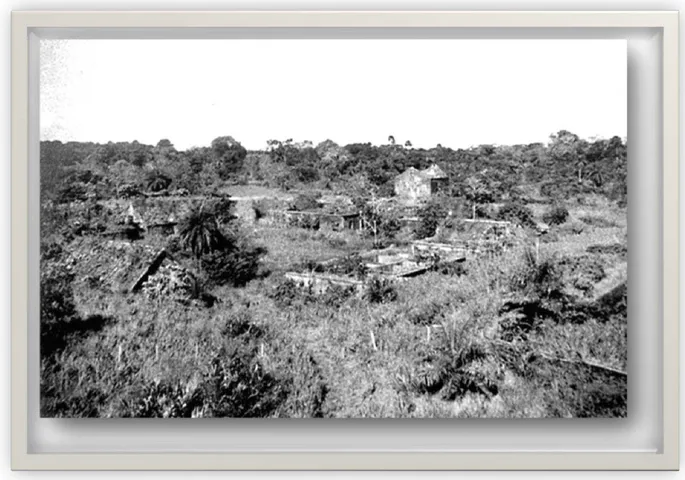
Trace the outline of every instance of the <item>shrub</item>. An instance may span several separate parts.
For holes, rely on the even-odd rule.
[[[606,277],[606,273],[602,261],[595,256],[587,255],[573,257],[566,257],[561,259],[558,264],[563,271],[566,282],[576,289],[581,291],[586,296],[590,296],[594,290],[594,285]]]
[[[343,257],[330,268],[331,273],[342,275],[353,275],[358,279],[364,279],[368,273],[368,268],[366,264],[359,254],[354,253]]]
[[[467,270],[464,262],[446,261],[438,261],[434,267],[433,267],[435,271],[444,275],[448,275],[459,276],[467,274]]]
[[[278,282],[269,295],[274,301],[277,307],[281,308],[288,307],[294,304],[296,300],[300,295],[300,289],[302,288],[293,281],[289,279],[283,279]]]
[[[524,227],[534,228],[536,225],[533,214],[530,208],[520,203],[511,202],[502,206],[497,213],[497,218],[500,220],[509,221]]]
[[[152,382],[145,387],[132,407],[123,416],[165,418],[190,418],[195,416],[244,418],[272,416],[287,397],[287,385],[261,367],[256,354],[257,349],[253,342],[239,338],[228,341],[226,346],[221,349],[212,361],[209,372],[204,375],[200,384],[195,387],[184,386],[181,382],[172,383],[164,382]]]
[[[319,208],[318,198],[320,198],[320,194],[303,193],[305,194],[299,194],[293,201],[291,205],[291,209],[295,211],[303,211],[314,210]]]
[[[336,308],[340,307],[346,300],[354,295],[355,291],[354,287],[347,287],[339,285],[331,285],[323,294],[319,296],[319,301],[326,306]]]
[[[483,204],[476,204],[475,207],[475,214],[476,218],[487,219],[495,219],[495,213],[491,206]]]
[[[509,280],[511,290],[523,293],[526,296],[543,299],[560,299],[564,297],[563,290],[562,270],[559,265],[558,260],[554,257],[550,257],[543,259],[539,259],[533,251],[529,249],[523,253],[523,260],[520,266],[514,270]]]
[[[568,209],[564,206],[560,204],[556,204],[549,209],[543,216],[543,221],[551,226],[564,224],[568,218],[569,214]]]
[[[125,184],[120,186],[118,190],[119,196],[122,198],[131,198],[143,195],[137,185],[130,184]]]
[[[381,216],[380,222],[378,227],[382,242],[387,243],[393,240],[397,234],[401,229],[402,225],[398,215],[393,212],[384,212]]]
[[[207,274],[210,281],[217,285],[243,286],[256,277],[258,273],[261,258],[267,253],[264,247],[253,245],[245,239],[239,239],[232,248],[228,248],[217,250],[203,256],[201,260],[202,269]]]
[[[78,201],[85,201],[87,198],[88,189],[84,183],[70,183],[59,190],[57,198],[58,203],[68,203]]]
[[[397,291],[392,281],[388,279],[379,277],[373,277],[368,281],[364,295],[367,300],[372,303],[388,303],[396,300],[398,296]]]
[[[256,220],[262,219],[267,217],[270,211],[270,207],[269,203],[263,200],[257,200],[252,203],[255,212]]]
[[[407,315],[410,322],[416,325],[424,326],[436,324],[442,320],[445,312],[446,306],[443,302],[437,301],[431,301],[425,304],[421,304],[409,310]]]
[[[447,214],[447,210],[443,203],[435,201],[432,201],[418,211],[419,222],[414,231],[415,234],[418,239],[422,239],[434,236],[439,225],[445,218]]]

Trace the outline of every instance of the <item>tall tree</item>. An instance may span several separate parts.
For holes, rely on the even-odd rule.
[[[577,179],[578,184],[582,184],[584,171],[587,165],[587,142],[581,139],[577,135],[565,130],[561,130],[555,134],[551,135],[549,149],[550,155],[553,160],[564,162],[568,166],[574,170],[574,175]]]
[[[226,180],[238,172],[242,168],[243,162],[247,154],[247,150],[237,141],[231,136],[216,137],[211,144],[212,153],[217,163],[217,170],[221,179]]]

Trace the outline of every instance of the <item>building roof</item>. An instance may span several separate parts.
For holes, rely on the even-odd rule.
[[[428,168],[419,172],[423,175],[429,178],[437,179],[441,179],[448,178],[446,174],[438,165],[434,164]]]
[[[410,167],[396,177],[398,179],[404,178],[417,177],[421,178],[422,176],[420,172],[415,168],[414,167]]]
[[[440,167],[434,164],[428,168],[420,171],[413,167],[410,167],[395,178],[405,178],[416,177],[424,179],[444,179],[448,178],[446,174]]]

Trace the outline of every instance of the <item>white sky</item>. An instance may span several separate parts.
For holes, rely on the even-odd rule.
[[[178,149],[207,145],[218,136],[231,135],[249,149],[265,148],[267,139],[312,140],[315,144],[329,138],[340,144],[359,142],[386,143],[390,134],[400,143],[411,140],[414,146],[430,148],[439,143],[455,148],[488,143],[509,144],[546,141],[551,133],[565,128],[583,137],[627,136],[627,80],[626,41],[615,40],[278,40],[41,40],[41,139],[105,142],[135,140],[152,145],[168,137]]]

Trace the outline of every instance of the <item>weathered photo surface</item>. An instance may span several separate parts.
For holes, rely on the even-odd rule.
[[[42,417],[496,418],[627,417],[627,48],[624,40],[332,40],[81,40],[40,40],[40,409]]]

